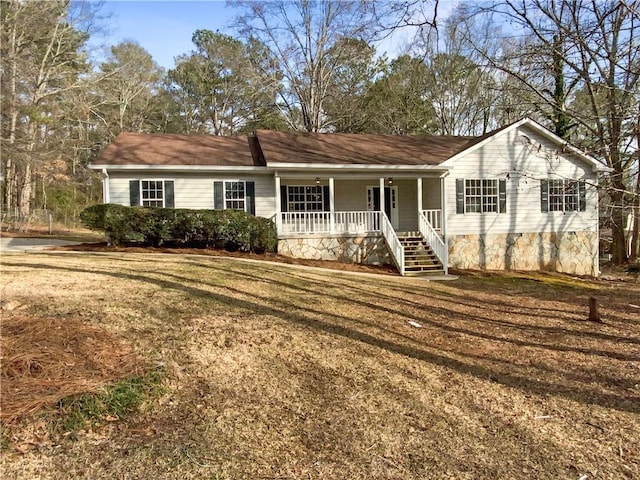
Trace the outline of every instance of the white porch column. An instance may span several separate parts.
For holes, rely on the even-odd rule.
[[[334,213],[335,209],[335,204],[334,183],[334,177],[329,177],[329,186],[330,206],[330,212]]]
[[[380,193],[380,212],[385,212],[385,179],[384,177],[380,177],[379,181]]]
[[[280,177],[276,171],[275,178],[275,203],[276,221],[277,233],[280,234],[282,230],[281,205],[281,186]]]
[[[418,214],[422,213],[423,207],[423,179],[424,178],[421,177],[417,178],[417,202]]]
[[[445,180],[446,176],[441,176],[440,179],[441,208],[441,216],[440,220],[441,224],[441,234],[446,241],[446,188],[446,184]]]
[[[335,230],[335,205],[334,182],[334,177],[329,177],[329,196],[330,218],[330,231],[332,234]]]
[[[441,216],[440,220],[441,224],[441,236],[443,240],[447,254],[446,255],[446,260],[444,266],[444,272],[446,276],[448,273],[448,245],[446,223],[447,214],[446,207],[447,204],[446,199],[446,178],[447,174],[440,177],[440,183],[441,205]]]
[[[110,179],[108,173],[106,169],[102,169],[103,185],[103,203],[107,204],[110,203]]]

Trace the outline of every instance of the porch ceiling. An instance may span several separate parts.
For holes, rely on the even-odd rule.
[[[312,180],[317,177],[323,180],[330,178],[337,180],[377,180],[391,177],[395,180],[415,180],[419,178],[439,178],[448,173],[447,169],[412,171],[386,170],[368,171],[358,171],[334,170],[328,171],[315,169],[308,167],[301,171],[297,169],[293,170],[287,170],[279,169],[274,173],[282,179],[303,179]]]

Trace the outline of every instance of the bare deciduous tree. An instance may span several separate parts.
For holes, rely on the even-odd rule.
[[[485,44],[476,43],[476,51],[483,55],[488,65],[513,77],[535,98],[538,107],[554,125],[557,134],[589,149],[590,153],[602,159],[612,169],[608,194],[611,200],[611,221],[613,236],[613,261],[620,264],[627,260],[627,253],[624,230],[626,202],[630,192],[628,180],[630,170],[635,161],[633,135],[638,106],[640,67],[640,19],[637,1],[501,0],[466,9],[468,16],[489,15],[497,21],[508,22],[514,34],[511,47],[489,52]]]
[[[367,40],[374,34],[370,28],[372,11],[368,2],[356,2],[337,0],[310,0],[280,1],[243,1],[231,3],[242,11],[237,20],[241,33],[247,37],[255,37],[270,50],[270,54],[277,62],[283,77],[283,88],[280,92],[280,105],[291,128],[314,132],[322,130],[327,124],[323,108],[336,71],[346,61],[353,49],[336,50],[339,40],[344,37]]]

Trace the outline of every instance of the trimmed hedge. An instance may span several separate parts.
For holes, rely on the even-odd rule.
[[[87,208],[80,213],[81,222],[89,229],[103,231],[113,245],[120,245],[134,243],[152,246],[169,245],[194,248],[222,248],[232,251],[248,251],[258,253],[275,252],[277,245],[277,235],[275,226],[271,220],[253,216],[242,211],[228,210],[197,210],[142,207],[129,207],[112,204],[99,204]]]

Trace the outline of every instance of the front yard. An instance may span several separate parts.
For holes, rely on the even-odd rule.
[[[611,479],[640,477],[640,284],[583,280],[547,275],[465,276],[456,281],[439,283],[391,276],[373,276],[208,257],[175,255],[46,253],[2,256],[2,322],[39,321],[80,332],[85,325],[97,350],[101,332],[148,367],[163,369],[162,392],[122,418],[107,418],[69,434],[51,428],[60,414],[46,408],[19,420],[5,420],[2,441],[2,478],[181,479],[361,479],[488,478]],[[604,324],[586,323],[588,297],[597,297]],[[3,409],[12,389],[28,378],[12,378],[2,368]],[[78,334],[62,349],[71,354],[87,338]],[[3,328],[3,366],[7,359]],[[71,373],[77,362],[65,360]]]

